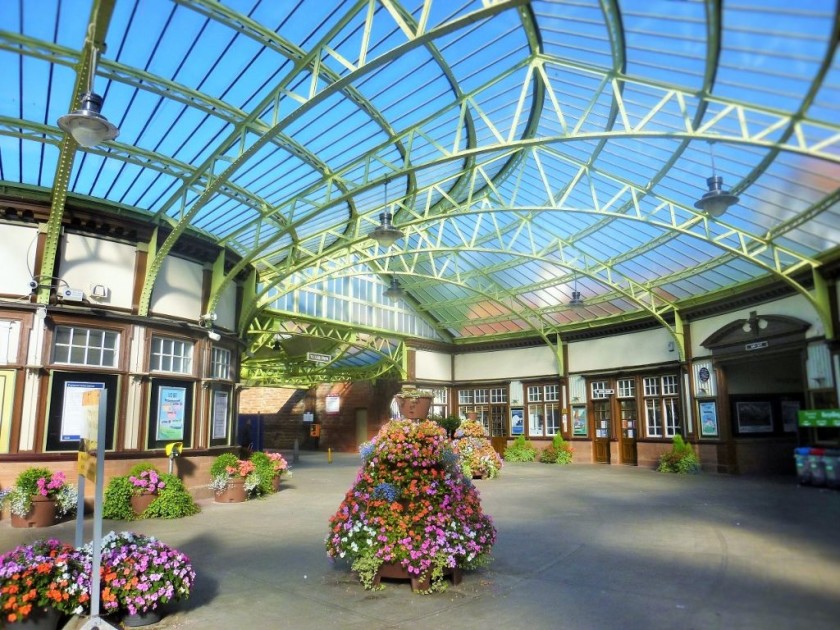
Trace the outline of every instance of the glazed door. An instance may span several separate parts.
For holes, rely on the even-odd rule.
[[[638,432],[638,417],[636,399],[619,400],[620,428],[620,435],[619,439],[620,449],[620,459],[621,463],[629,465],[637,465],[637,454],[636,443]]]
[[[611,429],[611,419],[610,399],[592,400],[592,413],[594,425],[594,459],[596,463],[604,463],[609,464],[611,460],[610,453]]]

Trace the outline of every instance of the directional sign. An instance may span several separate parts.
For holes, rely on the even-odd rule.
[[[312,352],[307,352],[307,360],[312,361],[318,363],[328,363],[332,360],[332,356],[328,354],[324,354]]]

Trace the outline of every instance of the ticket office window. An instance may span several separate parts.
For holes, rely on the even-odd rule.
[[[560,400],[559,395],[560,389],[558,384],[527,386],[527,411],[529,436],[536,437],[552,436],[560,432]]]
[[[643,391],[646,435],[650,438],[669,439],[680,433],[678,386],[677,375],[666,375],[665,376],[643,377]]]

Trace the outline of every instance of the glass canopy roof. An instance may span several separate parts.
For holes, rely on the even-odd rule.
[[[410,336],[456,343],[551,335],[612,322],[651,319],[679,334],[680,312],[753,286],[781,281],[810,300],[824,317],[825,307],[813,287],[813,270],[837,258],[840,235],[840,62],[837,58],[840,19],[836,0],[738,2],[581,0],[561,1],[352,1],[78,0],[5,3],[0,18],[0,64],[4,70],[0,116],[0,182],[7,197],[49,192],[55,219],[67,199],[104,202],[174,228],[152,261],[140,311],[147,307],[160,262],[183,234],[198,231],[241,257],[228,279],[253,266],[260,274],[257,295],[245,308],[242,329],[267,345],[290,315],[311,315],[319,322],[359,324],[359,319],[337,317],[333,299],[323,298],[314,312],[296,313],[284,295],[336,290],[335,278],[362,277],[386,287],[394,276],[405,293],[405,307],[424,325],[395,326],[399,313],[363,324],[366,331],[388,337],[391,349]],[[82,150],[56,125],[59,117],[76,108],[88,87],[105,98],[102,113],[121,130],[117,139]],[[717,218],[694,206],[714,174],[739,201]],[[369,237],[385,209],[405,236],[385,249]],[[378,352],[339,335],[349,370]],[[337,299],[379,303],[382,292],[358,289]],[[583,305],[569,304],[578,291]]]

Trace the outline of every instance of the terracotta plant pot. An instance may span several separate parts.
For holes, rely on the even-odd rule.
[[[247,493],[244,487],[244,479],[233,479],[228,481],[226,488],[220,492],[215,492],[215,502],[220,503],[234,503],[245,502],[247,499]]]
[[[27,514],[23,517],[13,514],[11,519],[12,523],[12,527],[21,528],[45,527],[54,525],[56,521],[57,505],[55,499],[44,497],[40,495],[34,495],[32,498],[32,506]]]
[[[282,476],[278,475],[272,478],[272,488],[274,492],[279,492],[281,488],[281,477]]]
[[[401,417],[414,420],[427,418],[433,399],[432,397],[404,398],[398,395],[396,397]]]
[[[134,512],[137,516],[141,515],[158,496],[155,494],[143,494],[139,495],[131,495],[131,505]]]
[[[374,578],[373,583],[374,587],[378,587],[382,578],[390,579],[407,580],[411,582],[412,591],[428,591],[431,585],[431,577],[427,574],[419,577],[409,573],[400,563],[383,563],[379,568]],[[455,569],[444,569],[444,576],[451,576],[453,585],[457,585],[461,583],[463,575],[462,569],[456,567]]]

